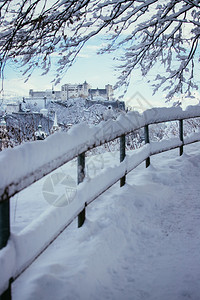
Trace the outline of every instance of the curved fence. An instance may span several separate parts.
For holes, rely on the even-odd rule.
[[[0,153],[0,166],[1,170],[0,179],[0,281],[0,295],[2,295],[2,299],[11,299],[11,282],[19,276],[77,216],[78,218],[78,228],[84,224],[86,206],[88,205],[118,181],[120,181],[120,186],[124,186],[126,179],[126,175],[144,161],[146,161],[146,168],[150,163],[150,157],[155,154],[180,147],[180,156],[183,152],[183,146],[195,142],[200,141],[200,133],[195,133],[189,136],[184,137],[183,132],[183,120],[200,117],[200,106],[191,106],[184,111],[180,108],[154,108],[146,111],[142,114],[135,112],[123,113],[115,120],[110,120],[91,127],[86,124],[80,124],[73,127],[66,133],[57,133],[49,137],[44,141],[30,142],[12,149],[7,149]],[[61,209],[55,207],[51,207],[23,230],[16,235],[10,234],[10,205],[11,197],[17,193],[69,161],[78,157],[77,174],[78,187],[73,201]],[[120,138],[120,155],[119,164],[102,171],[93,179],[85,179],[85,152],[107,142],[112,141],[117,138]],[[150,142],[149,135],[149,125],[179,120],[179,138],[175,138],[158,142]],[[126,155],[125,147],[127,134],[131,133],[141,128],[144,128],[145,140],[145,144],[141,149],[133,150],[131,155]]]

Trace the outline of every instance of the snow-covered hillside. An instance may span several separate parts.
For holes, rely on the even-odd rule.
[[[104,119],[104,115],[107,110],[109,105],[112,106],[113,115],[117,115],[118,111],[123,111],[124,102],[111,101],[103,101],[99,99],[95,101],[89,100],[82,98],[77,98],[73,99],[70,99],[66,101],[48,101],[46,108],[48,111],[48,119],[53,120],[55,112],[56,112],[58,119],[58,123],[62,124],[66,126],[72,124],[76,124],[85,121],[89,124],[96,124],[100,122],[100,121]],[[29,104],[31,103],[27,99],[25,105],[23,102],[23,109],[31,109],[31,111],[40,112],[41,108],[41,105],[37,104],[37,101],[34,103],[38,105]]]
[[[57,239],[13,284],[13,300],[33,300],[37,299],[50,300],[72,299],[93,300],[109,299],[142,300],[180,300],[189,299],[198,300],[200,292],[199,284],[200,278],[200,236],[199,229],[200,225],[199,180],[200,156],[199,148],[200,143],[184,147],[185,153],[182,157],[178,157],[178,150],[174,150],[164,154],[160,154],[151,158],[151,166],[146,170],[143,163],[128,175],[127,183],[122,189],[116,184],[87,208],[87,220],[83,227],[77,230],[76,220]],[[50,205],[45,201],[42,191],[45,178],[13,198],[12,204],[12,232],[17,233]],[[88,158],[88,176],[92,177],[104,167],[115,163],[118,158],[118,152]],[[73,161],[61,168],[61,171],[75,179],[76,175],[75,166],[77,162]]]
[[[77,124],[82,122],[85,121],[89,124],[93,124],[98,123],[103,119],[103,115],[104,113],[107,109],[107,107],[100,104],[95,104],[89,107],[87,107],[84,99],[80,99],[72,100],[72,99],[67,101],[67,103],[55,102],[49,103],[48,108],[48,109],[51,113],[50,116],[51,118],[55,117],[53,112],[56,112],[58,117],[58,122],[63,124],[67,126],[67,125],[72,124]]]

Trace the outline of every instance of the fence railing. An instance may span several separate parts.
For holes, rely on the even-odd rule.
[[[0,281],[0,291],[1,299],[11,299],[11,284],[48,246],[72,221],[74,218],[78,217],[78,228],[84,224],[86,206],[118,181],[120,181],[120,186],[124,186],[126,179],[126,175],[144,161],[146,161],[146,167],[150,166],[150,157],[155,154],[174,149],[179,147],[181,156],[183,153],[183,146],[195,142],[200,141],[200,133],[195,133],[190,136],[184,137],[183,130],[183,120],[193,118],[200,117],[200,106],[189,107],[184,111],[179,108],[167,108],[153,109],[146,111],[142,114],[136,112],[124,113],[119,116],[116,120],[110,120],[103,122],[96,126],[90,127],[85,124],[77,125],[66,133],[56,133],[45,140],[31,143],[27,143],[12,149],[5,150],[0,153],[0,166],[1,170],[0,181]],[[33,222],[18,234],[14,236],[10,235],[10,203],[11,197],[17,193],[69,161],[77,156],[78,166],[78,186],[75,198],[69,205],[61,209],[55,207],[51,207],[36,220],[38,221]],[[118,165],[102,171],[94,178],[89,180],[85,180],[85,155],[86,151],[108,142],[112,141],[117,138],[120,138],[120,160]],[[179,120],[179,138],[175,138],[158,142],[150,142],[148,125]],[[142,148],[133,151],[131,155],[126,155],[126,135],[136,130],[144,127],[145,144]],[[56,226],[51,226],[49,231],[49,218],[54,218]],[[45,236],[45,240],[40,240],[39,235]],[[30,237],[31,231],[31,244],[26,242]],[[41,219],[43,226],[39,226]]]

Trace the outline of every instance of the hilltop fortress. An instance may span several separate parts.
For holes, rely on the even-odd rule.
[[[85,98],[93,100],[93,99],[102,98],[102,100],[105,100],[112,101],[114,96],[113,92],[113,88],[111,84],[107,84],[104,89],[98,89],[100,88],[92,89],[90,85],[85,81],[83,84],[65,84],[61,86],[61,91],[48,90],[44,91],[39,91],[29,90],[29,96],[32,98],[43,98],[59,100],[65,101],[69,99],[78,98]]]

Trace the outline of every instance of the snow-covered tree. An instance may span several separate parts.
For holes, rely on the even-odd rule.
[[[53,0],[49,1],[41,0],[3,0],[0,4],[1,17],[0,22],[0,61],[1,75],[7,59],[14,59],[26,66],[26,75],[30,75],[34,68],[42,67],[45,73],[51,68],[51,55],[56,52],[59,57],[56,82],[58,82],[67,68],[71,65],[86,42],[100,33],[108,38],[106,47],[98,53],[114,51],[119,48],[121,52],[121,58],[117,57],[122,61],[119,66],[120,72],[119,79],[116,86],[128,86],[131,74],[134,69],[139,67],[144,77],[152,70],[156,75],[154,84],[155,92],[162,84],[164,91],[168,90],[169,98],[176,92],[190,91],[190,89],[197,88],[195,84],[195,67],[199,62],[198,47],[200,32],[200,0],[134,0],[130,1],[114,0]]]

